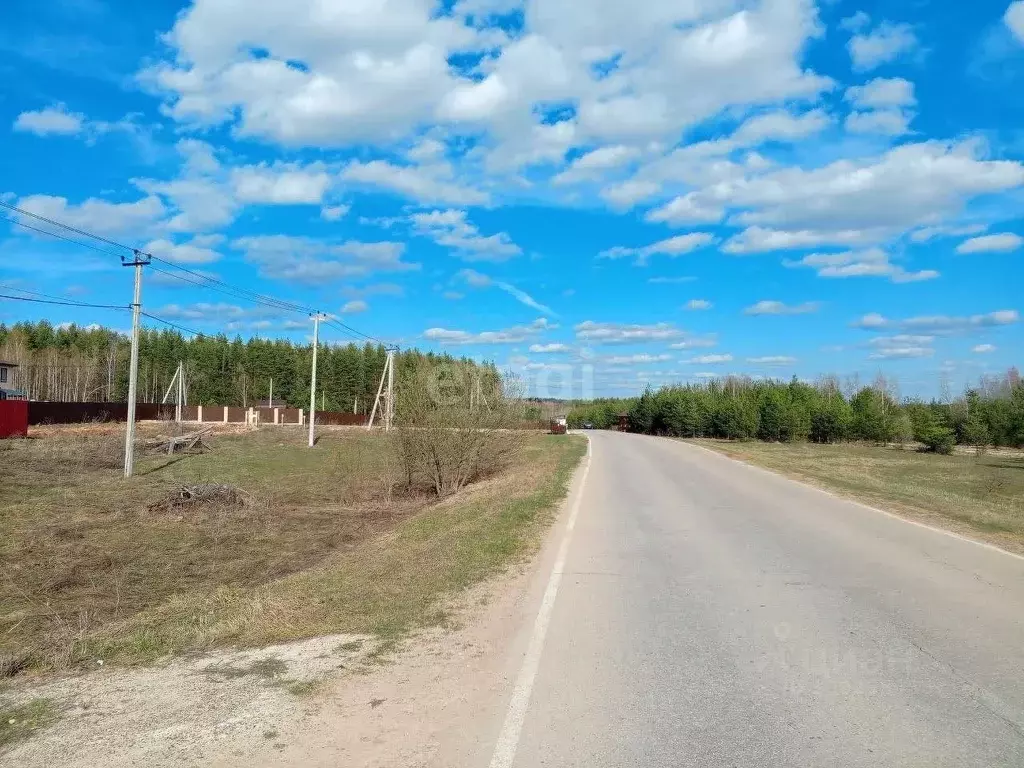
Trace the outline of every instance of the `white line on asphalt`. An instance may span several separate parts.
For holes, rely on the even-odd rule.
[[[898,521],[912,525],[1020,560],[1024,560],[1024,555],[1015,553],[996,545],[985,542],[945,529],[911,519],[877,507],[872,506],[809,483],[719,452],[701,445],[685,441],[676,441],[677,443],[694,447],[722,459],[740,464],[750,469],[795,483],[828,496],[834,499],[855,505],[867,510],[880,514]]]
[[[564,570],[572,535],[579,512],[591,461],[591,443],[588,436],[586,461],[577,494],[572,506],[566,527],[532,632],[527,650],[517,678],[506,716],[493,753],[489,768],[512,768],[543,650],[546,635],[550,622],[557,594]]]

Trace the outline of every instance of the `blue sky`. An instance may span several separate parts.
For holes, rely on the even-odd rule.
[[[1,196],[11,204],[141,248],[181,266],[335,315],[362,332],[400,344],[493,360],[553,395],[631,394],[646,386],[732,374],[813,379],[821,374],[894,377],[903,394],[937,395],[944,380],[952,390],[1021,362],[1024,336],[1024,2],[840,2],[800,0],[592,0],[583,14],[578,0],[363,0],[202,0],[124,5],[107,0],[9,1],[0,12]],[[100,304],[129,302],[131,275],[113,259],[0,221],[0,285]],[[307,338],[309,323],[150,271],[145,277],[144,310],[203,332]],[[35,319],[126,327],[125,313],[0,300],[0,322]]]

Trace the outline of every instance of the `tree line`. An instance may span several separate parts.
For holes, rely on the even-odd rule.
[[[222,334],[187,338],[175,330],[141,329],[139,349],[139,401],[160,402],[180,362],[184,362],[189,405],[249,406],[269,398],[272,386],[274,401],[293,407],[309,407],[312,346],[279,339],[228,337]],[[30,399],[72,402],[123,402],[127,397],[131,340],[127,336],[105,328],[70,325],[55,326],[45,321],[0,325],[0,360],[16,363],[14,387],[25,390]],[[381,344],[321,344],[318,354],[317,408],[365,414],[372,408],[387,351]],[[498,374],[493,365],[413,350],[401,350],[396,356],[396,380],[406,372],[445,364],[450,374],[470,381],[493,380]]]
[[[836,377],[825,377],[813,385],[799,381],[756,381],[735,376],[698,385],[668,386],[633,398],[596,400],[575,405],[568,416],[570,427],[579,428],[587,422],[600,429],[616,428],[624,414],[631,432],[658,435],[830,443],[855,440],[900,444],[916,441],[937,452],[950,453],[956,444],[985,448],[989,446],[1024,447],[1024,383],[1015,367],[1002,376],[983,377],[977,387],[970,388],[960,397],[944,401],[897,398],[895,384],[881,376],[871,385],[843,390]]]

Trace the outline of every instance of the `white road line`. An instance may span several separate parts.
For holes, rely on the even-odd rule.
[[[727,455],[695,443],[684,441],[675,441],[676,443],[696,448],[724,460],[740,464],[750,469],[797,484],[840,501],[848,503],[904,523],[928,530],[932,532],[999,553],[1020,560],[1024,560],[1024,555],[1007,550],[999,546],[975,539],[952,531],[914,520],[880,508],[872,506],[829,490],[766,468],[738,458]]]
[[[572,506],[565,530],[534,625],[527,650],[517,678],[506,716],[491,759],[490,768],[512,768],[540,662],[546,636],[563,573],[572,535],[579,512],[591,461],[591,443],[588,436],[586,462],[577,494]]]

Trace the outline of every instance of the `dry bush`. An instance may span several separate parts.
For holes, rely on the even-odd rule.
[[[425,484],[438,496],[446,496],[477,480],[497,473],[507,466],[522,448],[524,436],[516,430],[523,420],[522,400],[516,396],[517,383],[509,377],[481,373],[457,364],[436,365],[424,362],[402,379],[396,404],[397,448],[408,485]]]

